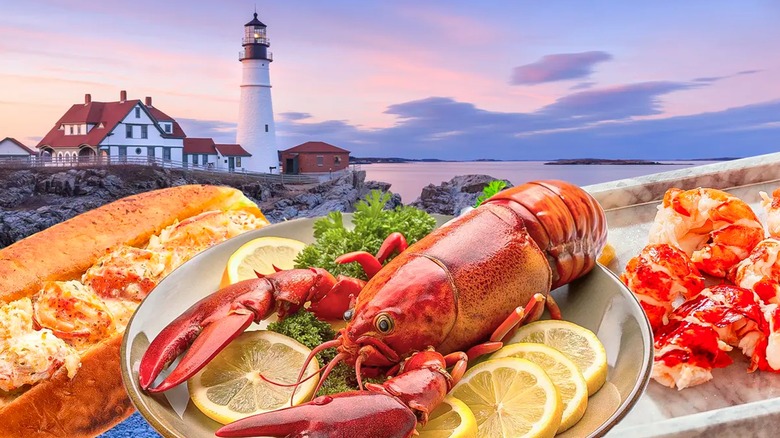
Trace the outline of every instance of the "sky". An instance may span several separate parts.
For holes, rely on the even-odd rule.
[[[0,0],[0,139],[10,135],[33,147],[72,104],[81,103],[88,92],[94,101],[117,101],[121,89],[131,98],[153,97],[154,105],[178,120],[189,137],[212,137],[219,142],[234,142],[241,80],[240,51],[244,25],[256,10],[267,27],[274,59],[270,70],[278,149],[285,149],[307,141],[324,141],[351,151],[353,156],[455,159],[543,160],[565,158],[679,159],[749,156],[780,151],[780,1],[768,1],[546,2],[516,1],[366,1],[351,0],[219,1],[149,0],[120,1],[48,0]]]

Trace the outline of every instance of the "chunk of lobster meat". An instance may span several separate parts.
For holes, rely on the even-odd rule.
[[[102,300],[89,288],[77,281],[47,282],[33,300],[33,319],[37,326],[49,329],[58,337],[64,340],[77,349],[82,349],[107,337],[115,331],[115,326],[113,316]]]
[[[704,289],[704,279],[698,270],[684,252],[668,244],[647,245],[636,257],[629,260],[624,271],[621,275],[621,279],[636,296],[649,319],[654,333],[662,326],[668,323],[669,317],[674,307],[683,301],[694,297]]]
[[[750,372],[757,370],[776,372],[780,372],[780,307],[776,304],[769,304],[762,307],[764,317],[767,324],[766,335],[756,340],[755,350],[751,356],[751,363],[748,370]]]
[[[766,332],[767,325],[759,303],[752,292],[746,289],[731,285],[721,284],[704,290],[695,298],[684,303],[673,312],[672,318],[680,320],[693,320],[710,326],[719,334],[719,339],[734,347],[739,347],[746,356],[751,356],[756,343]]]
[[[231,210],[227,211],[208,211],[174,224],[162,230],[159,235],[151,237],[146,249],[152,251],[171,254],[171,259],[166,268],[165,276],[189,259],[207,248],[243,233],[267,225],[268,221],[242,210]]]
[[[712,379],[712,369],[725,367],[731,364],[732,360],[727,354],[732,348],[720,340],[717,332],[712,326],[693,321],[681,320],[673,320],[659,330],[654,339],[654,361],[652,376],[657,382],[672,388],[676,386],[679,390],[704,383]]]
[[[725,277],[730,269],[740,261],[748,257],[753,248],[764,238],[764,229],[749,205],[731,194],[711,188],[700,188],[684,191],[674,188],[667,191],[657,213],[650,231],[650,243],[667,243],[684,251],[700,271],[716,277]]]
[[[780,303],[780,256],[780,240],[769,238],[762,241],[754,248],[749,257],[743,260],[732,269],[729,274],[729,279],[739,286],[751,290],[757,294],[764,303]]]
[[[762,207],[767,211],[766,220],[766,225],[767,231],[770,237],[776,238],[780,239],[780,188],[773,190],[771,198],[766,192],[759,192],[762,199]]]
[[[82,283],[94,290],[97,294],[104,298],[129,300],[138,303],[154,288],[164,275],[170,264],[171,253],[146,250],[127,246],[123,246],[100,258],[93,266],[88,269],[82,277]]]
[[[704,290],[696,297],[680,305],[670,316],[670,323],[662,328],[656,335],[654,344],[656,365],[654,369],[658,381],[669,386],[676,386],[680,389],[702,383],[711,379],[711,369],[731,364],[731,359],[719,352],[730,351],[732,347],[739,347],[746,356],[758,361],[763,351],[758,347],[766,338],[767,326],[760,304],[751,291],[736,286],[721,284]]]
[[[64,365],[68,376],[72,378],[76,373],[80,365],[80,356],[76,350],[57,337],[48,329],[35,330],[32,317],[33,309],[32,302],[28,297],[0,306],[0,391],[13,391],[26,385],[32,385],[38,382],[49,378]]]

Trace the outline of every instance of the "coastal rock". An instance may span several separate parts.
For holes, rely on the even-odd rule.
[[[151,190],[186,184],[213,184],[249,188],[248,196],[257,202],[270,199],[290,196],[290,189],[279,184],[251,181],[245,176],[229,174],[216,174],[188,172],[183,169],[165,169],[148,166],[113,166],[106,168],[74,168],[70,169],[44,168],[21,170],[0,169],[0,248],[58,223],[122,197]]]
[[[270,209],[264,210],[267,218],[273,222],[278,222],[298,218],[323,216],[333,211],[350,212],[355,211],[355,204],[366,196],[370,191],[375,189],[385,192],[390,188],[390,184],[371,181],[365,182],[365,171],[354,171],[329,181],[317,185],[296,196],[276,201]],[[386,204],[386,208],[394,208],[401,205],[401,199],[399,195],[393,195]]]
[[[430,184],[422,189],[421,196],[410,205],[417,207],[430,213],[435,213],[451,215],[458,215],[462,209],[469,206],[473,206],[485,187],[492,181],[498,179],[487,175],[464,175],[455,177],[448,181],[444,182],[439,185]],[[503,180],[507,183],[507,187],[513,187],[509,181]]]
[[[212,184],[236,187],[257,204],[272,223],[298,218],[323,216],[332,211],[354,212],[356,203],[375,189],[388,194],[391,187],[388,183],[366,180],[366,171],[351,171],[324,183],[304,185],[287,185],[277,182],[261,181],[248,175],[223,173],[211,173],[146,166],[112,166],[103,168],[38,168],[22,170],[0,169],[0,248],[77,215],[123,197],[151,190],[187,184]],[[487,176],[470,175],[456,178],[438,187],[430,185],[415,205],[432,213],[454,214],[463,206],[470,205],[486,184],[494,178]],[[385,208],[395,208],[403,205],[399,194],[391,194]]]
[[[42,168],[19,170],[0,169],[0,248],[58,223],[122,197],[151,190],[188,184],[212,184],[236,187],[256,203],[272,223],[298,218],[322,216],[331,211],[353,212],[356,203],[374,189],[388,191],[390,184],[379,182],[365,182],[365,171],[349,172],[324,183],[305,186],[286,185],[276,182],[259,181],[251,176],[238,174],[195,172],[182,169],[169,169],[147,166],[113,166],[104,168],[74,168],[70,169]],[[388,209],[402,205],[400,196],[394,194],[387,203]]]

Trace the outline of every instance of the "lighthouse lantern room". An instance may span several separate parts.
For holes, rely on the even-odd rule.
[[[255,13],[253,19],[245,25],[244,36],[242,40],[243,50],[239,57],[242,67],[242,76],[236,142],[252,155],[245,157],[241,167],[248,171],[277,173],[279,168],[278,152],[276,147],[275,128],[271,96],[270,69],[272,54],[269,50],[270,42],[267,36],[267,26],[260,21]]]

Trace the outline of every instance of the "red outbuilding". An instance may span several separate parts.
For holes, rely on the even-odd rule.
[[[314,141],[310,141],[280,152],[280,161],[282,165],[282,172],[286,174],[319,173],[327,173],[339,171],[347,168],[349,164],[349,157],[350,151],[340,148],[324,142]]]

